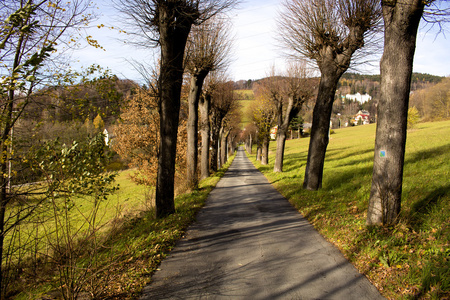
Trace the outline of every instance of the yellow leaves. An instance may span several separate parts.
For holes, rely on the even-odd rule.
[[[52,8],[56,10],[60,10],[64,12],[66,11],[66,9],[57,5],[57,3],[50,1],[49,1],[47,5],[48,8]]]
[[[126,158],[131,166],[138,168],[138,172],[133,175],[133,181],[148,185],[152,185],[156,182],[157,163],[158,165],[157,157],[159,145],[159,119],[157,98],[150,91],[142,89],[136,89],[136,93],[130,97],[127,106],[122,110],[121,117],[122,122],[113,128],[116,138],[113,147],[122,158]],[[176,161],[177,165],[177,170],[180,174],[185,166],[187,141],[186,130],[186,122],[181,120],[178,130],[177,153]]]
[[[98,42],[96,39],[92,39],[94,38],[90,35],[86,37],[86,40],[90,46],[92,46],[98,49],[102,49],[102,50],[106,51]]]

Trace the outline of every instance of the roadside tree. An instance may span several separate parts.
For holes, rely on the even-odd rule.
[[[329,140],[328,134],[333,103],[338,82],[343,73],[349,68],[354,54],[364,46],[369,37],[377,27],[380,19],[380,0],[293,0],[283,2],[284,9],[280,15],[279,24],[280,37],[284,45],[290,49],[294,57],[314,61],[321,72],[321,76],[316,103],[314,109],[310,143],[303,187],[309,190],[316,190],[322,187],[323,168],[326,151]]]
[[[255,84],[254,86],[255,92],[255,100],[249,107],[248,112],[250,113],[253,123],[257,129],[256,140],[257,148],[257,152],[256,154],[257,160],[261,161],[261,164],[266,165],[268,164],[268,152],[270,140],[270,136],[271,130],[275,123],[276,115],[276,110],[272,100],[265,94],[263,89],[259,86]]]
[[[441,3],[443,7],[449,7],[442,1],[402,0],[395,1],[382,1],[382,10],[384,22],[384,50],[380,65],[381,79],[381,94],[379,102],[372,183],[367,218],[367,225],[389,225],[397,223],[401,207],[401,201],[404,159],[407,130],[407,120],[413,63],[418,27],[422,18],[436,22],[441,21],[448,17],[450,9],[440,10],[437,3]],[[431,9],[425,12],[426,8]]]
[[[221,136],[224,126],[224,119],[237,107],[237,103],[232,82],[220,81],[216,83],[211,95],[210,113],[209,113],[211,133],[211,152],[210,169],[212,172],[216,172],[220,165],[219,149]]]
[[[189,36],[186,54],[186,69],[190,76],[190,87],[188,99],[189,110],[187,124],[187,147],[186,172],[187,184],[189,188],[194,189],[198,188],[198,117],[199,101],[202,91],[203,84],[206,77],[210,72],[224,68],[228,62],[231,49],[231,40],[229,36],[230,28],[220,16],[216,16],[193,28]]]
[[[286,137],[291,122],[300,112],[304,103],[312,97],[314,91],[313,80],[308,80],[309,74],[305,64],[299,62],[290,64],[288,67],[287,73],[283,80],[284,82],[282,88],[283,100],[277,103],[277,134],[276,138],[277,144],[274,168],[274,172],[283,172],[283,167],[284,153]]]
[[[228,112],[222,122],[222,127],[220,131],[221,132],[220,137],[220,153],[219,157],[220,157],[219,163],[220,163],[219,167],[221,167],[228,161],[228,157],[234,148],[233,143],[237,134],[239,128],[241,117],[240,112],[237,105],[233,105],[232,110]]]
[[[160,119],[160,139],[156,188],[156,214],[160,218],[175,212],[174,195],[174,182],[177,141],[177,136],[179,121],[181,89],[184,70],[183,66],[184,54],[188,37],[192,26],[200,24],[217,14],[232,7],[236,4],[236,0],[198,0],[190,1],[184,0],[176,1],[154,0],[116,0],[116,6],[127,18],[126,22],[130,25],[128,33],[137,38],[137,44],[144,47],[159,46],[160,52],[158,91]]]
[[[242,134],[242,139],[243,139],[245,143],[245,147],[246,151],[250,154],[252,154],[252,146],[256,137],[257,131],[257,129],[254,123],[250,123],[246,125]]]

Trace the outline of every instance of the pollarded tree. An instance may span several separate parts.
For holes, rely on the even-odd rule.
[[[183,66],[184,54],[188,36],[193,25],[198,25],[219,13],[234,6],[237,0],[178,0],[174,1],[160,0],[116,0],[116,6],[127,16],[130,27],[128,33],[135,36],[139,45],[145,47],[160,46],[160,54],[159,79],[158,81],[160,124],[160,138],[157,179],[156,186],[156,213],[159,218],[175,212],[174,197],[174,182],[177,141],[180,107],[180,99],[183,75],[184,71]]]
[[[187,124],[187,131],[188,145],[187,150],[186,171],[187,183],[190,188],[194,189],[198,187],[198,132],[198,115],[199,101],[201,94],[204,81],[206,77],[210,72],[223,68],[227,64],[231,49],[231,40],[229,36],[230,29],[228,25],[219,15],[198,26],[194,27],[190,34],[188,41],[188,47],[186,53],[186,69],[190,76],[190,87],[188,100],[189,108],[189,112]]]
[[[397,222],[401,207],[402,182],[407,128],[407,119],[413,61],[416,43],[416,38],[420,21],[423,16],[431,18],[435,21],[439,18],[449,16],[449,9],[441,10],[436,6],[424,15],[425,9],[440,2],[445,6],[444,1],[402,0],[381,1],[385,29],[384,34],[384,51],[380,65],[381,77],[381,94],[378,106],[378,113],[372,184],[367,217],[367,225],[389,225]]]
[[[268,152],[269,147],[271,130],[275,123],[276,115],[276,108],[274,105],[273,99],[268,98],[268,94],[264,93],[264,89],[258,85],[254,85],[255,93],[255,99],[248,109],[248,113],[250,113],[252,121],[257,129],[256,141],[257,145],[257,160],[260,160],[262,165],[268,165]]]
[[[303,63],[293,63],[288,66],[287,73],[283,80],[283,91],[284,98],[277,108],[277,136],[276,138],[277,142],[276,155],[274,167],[274,172],[282,172],[283,170],[284,151],[285,147],[286,135],[292,120],[301,110],[304,103],[313,96],[313,92],[314,88],[312,80],[308,80],[309,74],[305,64]]]
[[[261,147],[261,162],[264,166],[268,164],[268,156],[270,140],[270,132],[272,127],[282,114],[285,98],[283,93],[286,82],[284,78],[276,73],[275,67],[272,67],[268,77],[262,79],[259,83],[254,85],[254,92],[258,107],[253,107],[251,111],[252,115],[252,119],[258,128],[258,143]]]
[[[222,124],[220,132],[220,153],[219,157],[220,167],[221,167],[226,163],[228,159],[228,155],[230,152],[230,146],[231,142],[234,138],[235,132],[239,129],[241,117],[239,107],[238,105],[233,104],[232,109],[230,110],[222,121]]]
[[[212,172],[216,172],[218,169],[220,164],[219,161],[219,146],[221,131],[223,128],[223,121],[227,115],[233,111],[237,105],[237,103],[234,91],[232,82],[227,82],[224,80],[216,82],[214,90],[212,91],[211,98],[210,111],[209,115],[211,132],[211,157],[210,168]]]
[[[246,125],[242,134],[242,138],[245,142],[245,147],[246,151],[250,154],[252,154],[252,146],[257,133],[257,129],[254,123],[250,123]]]
[[[201,145],[200,178],[203,179],[209,177],[210,173],[210,156],[211,134],[211,130],[212,120],[210,120],[211,103],[214,92],[220,83],[223,75],[219,72],[215,71],[216,72],[210,72],[205,81],[205,86],[199,100],[200,120]]]
[[[310,190],[317,190],[322,186],[323,168],[326,151],[329,140],[328,134],[333,103],[338,82],[343,73],[349,68],[353,55],[365,45],[365,41],[380,21],[380,0],[286,0],[283,5],[285,10],[280,14],[279,26],[280,36],[283,42],[292,52],[294,56],[308,59],[315,62],[321,72],[321,76],[316,103],[314,108],[310,142],[304,182],[303,187]]]

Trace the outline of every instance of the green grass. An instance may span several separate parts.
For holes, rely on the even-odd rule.
[[[116,193],[110,196],[101,209],[102,221],[105,226],[101,232],[102,248],[94,259],[97,263],[98,272],[95,278],[95,284],[100,290],[100,298],[117,299],[133,299],[137,298],[142,288],[151,281],[151,276],[163,258],[167,256],[176,243],[183,235],[188,226],[195,220],[197,212],[204,204],[209,193],[224,174],[234,158],[233,156],[223,168],[208,178],[200,182],[199,189],[194,191],[177,196],[175,200],[176,213],[162,219],[155,219],[154,211],[146,201],[147,188],[135,184],[128,179],[128,171],[120,173],[116,180],[121,187]],[[20,279],[21,283],[18,287],[21,289],[14,299],[39,299],[46,294],[58,295],[57,291],[58,283],[56,274],[47,264],[39,267],[38,274],[30,274],[26,268],[32,269],[32,266],[25,266],[25,271]],[[88,258],[84,255],[80,255],[79,260],[80,265]]]
[[[267,167],[260,165],[252,154],[251,160],[286,198],[310,221],[321,234],[338,247],[349,260],[364,274],[370,279],[385,297],[392,299],[440,299],[450,297],[450,138],[450,121],[430,123],[419,123],[417,128],[408,132],[404,173],[401,216],[399,224],[393,227],[369,229],[365,225],[366,214],[370,192],[375,134],[375,124],[335,130],[328,147],[324,169],[323,188],[315,192],[307,191],[302,188],[309,142],[308,138],[287,141],[283,173],[272,173],[276,144],[271,142],[270,153],[270,163]]]
[[[234,91],[237,96],[238,100],[254,100],[254,93],[252,89],[243,89],[239,90],[236,90]]]
[[[239,100],[238,102],[241,108],[240,110],[241,112],[241,120],[242,128],[243,128],[252,121],[249,113],[249,109],[250,105],[255,101],[251,100]]]
[[[254,95],[253,90],[236,90],[235,92],[238,98],[238,103],[240,106],[241,116],[241,120],[242,128],[244,128],[247,124],[251,122],[251,118],[248,113],[248,109],[254,99]]]

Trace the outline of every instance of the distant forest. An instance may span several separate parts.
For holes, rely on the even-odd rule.
[[[439,76],[423,73],[413,73],[411,82],[413,83],[418,82],[426,82],[435,84],[441,82],[444,77],[443,76]],[[362,81],[366,79],[367,80],[379,82],[381,81],[381,77],[379,74],[373,75],[363,75],[361,74],[348,72],[342,75],[341,79],[353,80],[357,80]]]

